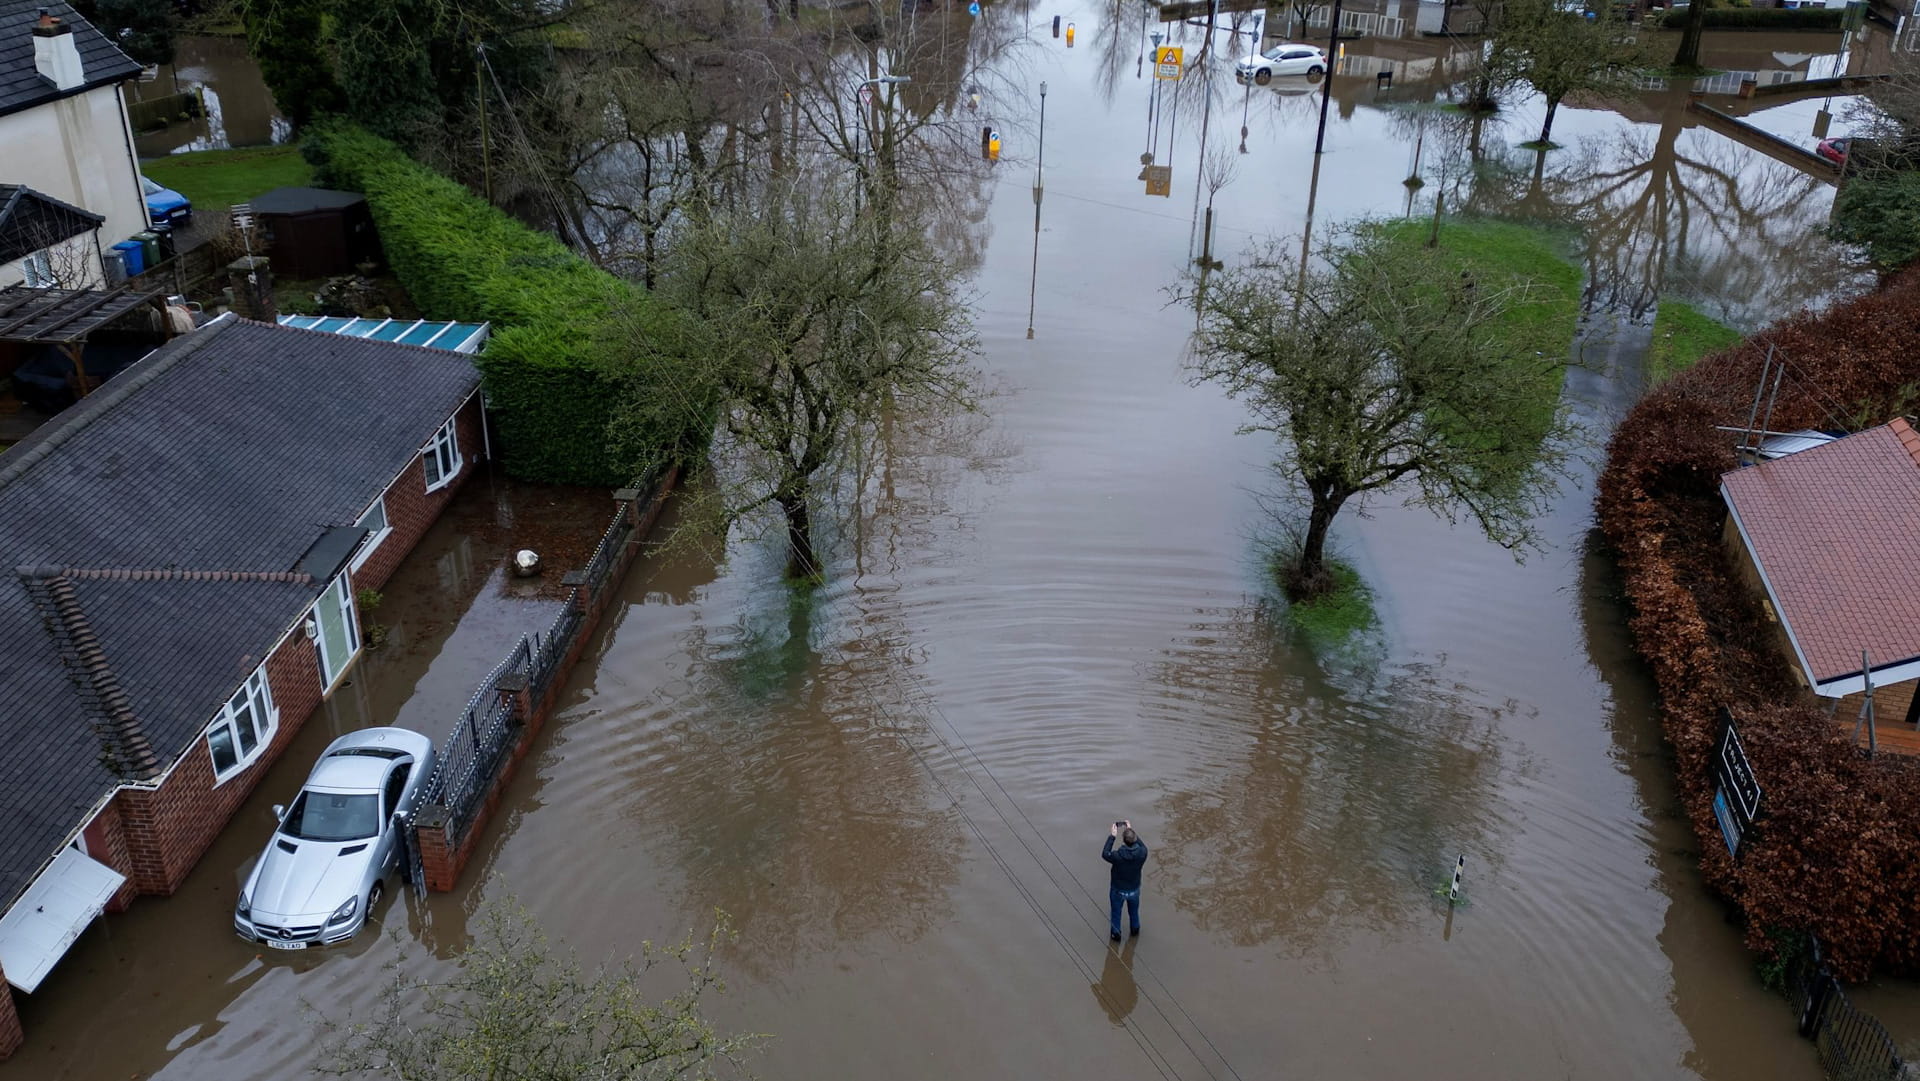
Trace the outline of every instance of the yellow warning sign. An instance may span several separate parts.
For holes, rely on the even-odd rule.
[[[1172,173],[1171,166],[1148,166],[1142,171],[1145,182],[1145,194],[1151,196],[1170,197]]]
[[[1181,78],[1183,70],[1182,48],[1173,46],[1158,46],[1156,50],[1156,79],[1177,81]]]

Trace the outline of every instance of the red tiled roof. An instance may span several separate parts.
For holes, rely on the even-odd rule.
[[[1816,684],[1859,672],[1862,649],[1875,669],[1920,656],[1920,558],[1920,435],[1902,419],[1815,448],[1726,474],[1722,482],[1725,495],[1770,586],[1779,613],[1805,657]]]

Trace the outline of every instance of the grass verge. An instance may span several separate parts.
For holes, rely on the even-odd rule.
[[[186,196],[198,211],[223,211],[225,207],[244,202],[265,192],[283,186],[311,186],[314,181],[312,169],[294,146],[271,146],[170,155],[143,162],[143,171],[149,178]]]
[[[1356,633],[1373,627],[1377,622],[1372,591],[1353,567],[1330,559],[1326,565],[1335,585],[1330,591],[1314,599],[1290,604],[1287,609],[1289,622],[1316,645],[1329,646],[1343,643]]]
[[[1652,338],[1647,357],[1648,383],[1655,385],[1691,367],[1703,357],[1730,347],[1742,340],[1741,333],[1716,321],[1685,302],[1663,299],[1659,304],[1653,326]]]
[[[1582,274],[1570,257],[1571,242],[1563,232],[1533,226],[1485,219],[1444,218],[1439,233],[1439,246],[1481,281],[1501,287],[1530,279],[1540,287],[1534,298],[1513,308],[1504,328],[1508,338],[1517,346],[1548,355],[1567,356],[1577,330]],[[1393,236],[1425,243],[1432,234],[1431,219],[1390,222],[1382,226]]]
[[[1441,219],[1437,244],[1461,273],[1468,273],[1491,289],[1529,285],[1526,299],[1511,306],[1497,328],[1504,354],[1518,359],[1531,356],[1569,358],[1579,323],[1582,273],[1570,259],[1574,244],[1571,233],[1530,225],[1475,218]],[[1549,429],[1560,401],[1566,368],[1563,364],[1542,375],[1516,372],[1516,378],[1527,379],[1538,400],[1534,407],[1542,436]],[[1433,235],[1433,220],[1412,219],[1383,223],[1380,227],[1398,242],[1426,244]],[[1472,429],[1474,418],[1461,417],[1463,428]]]

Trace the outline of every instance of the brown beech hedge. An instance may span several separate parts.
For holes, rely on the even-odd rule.
[[[1837,974],[1863,980],[1870,971],[1920,974],[1920,761],[1884,754],[1872,761],[1849,744],[1847,732],[1797,688],[1754,594],[1738,582],[1720,537],[1726,512],[1718,493],[1719,476],[1735,467],[1736,436],[1714,430],[1716,425],[1745,425],[1768,347],[1775,346],[1791,365],[1773,410],[1772,429],[1868,427],[1920,408],[1920,267],[1889,279],[1880,290],[1817,315],[1801,314],[1702,362],[1649,392],[1614,432],[1598,491],[1597,518],[1621,568],[1635,642],[1658,683],[1664,732],[1674,750],[1681,792],[1698,837],[1705,880],[1745,913],[1748,945],[1769,952],[1771,930],[1811,931],[1822,939]],[[1711,809],[1713,786],[1709,765],[1721,706],[1733,713],[1764,794],[1760,816],[1736,860],[1729,856]],[[1834,523],[1833,544],[1846,544],[1844,524]],[[1889,605],[1920,603],[1920,598],[1888,596]]]

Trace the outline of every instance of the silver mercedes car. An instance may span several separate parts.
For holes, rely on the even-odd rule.
[[[413,807],[434,767],[434,747],[426,736],[402,728],[382,727],[354,732],[336,739],[326,748],[291,805],[274,807],[279,825],[245,882],[234,911],[234,927],[242,938],[277,949],[297,950],[348,940],[362,927],[381,895],[385,877],[401,858],[401,821]]]

